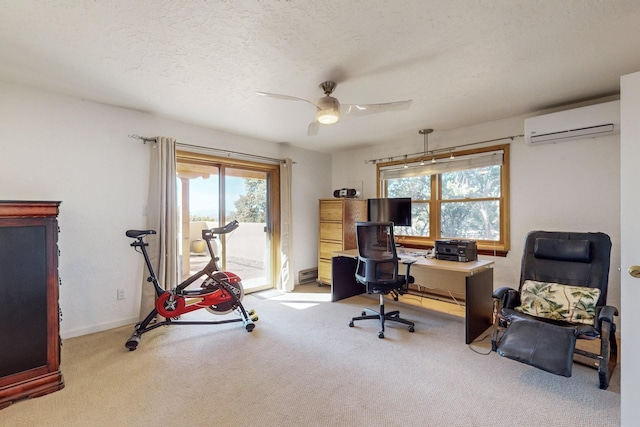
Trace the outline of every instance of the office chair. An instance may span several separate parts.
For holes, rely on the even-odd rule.
[[[391,294],[397,302],[398,296],[407,292],[409,284],[414,282],[409,273],[411,264],[416,261],[406,263],[406,275],[398,275],[398,259],[394,238],[392,222],[356,222],[356,231],[358,254],[357,266],[355,274],[356,280],[364,285],[368,294],[379,294],[379,312],[366,308],[362,311],[362,315],[351,319],[348,326],[353,327],[355,321],[371,319],[379,319],[380,325],[379,338],[384,338],[385,322],[392,321],[408,325],[409,332],[414,332],[416,326],[413,322],[400,318],[399,310],[385,313],[384,304],[384,295]],[[367,311],[374,313],[367,315]]]
[[[522,260],[519,290],[503,287],[494,291],[494,322],[492,334],[492,349],[501,355],[536,367],[555,374],[571,377],[573,361],[597,368],[599,377],[599,389],[606,389],[617,362],[616,325],[613,318],[619,314],[615,307],[606,305],[610,262],[611,241],[608,235],[601,233],[587,233],[532,231],[527,235]],[[576,347],[576,339],[600,340],[598,352],[587,351]]]

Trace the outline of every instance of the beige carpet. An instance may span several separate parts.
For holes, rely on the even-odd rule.
[[[131,353],[123,347],[132,330],[131,326],[63,341],[62,366],[66,386],[63,390],[43,397],[21,401],[0,411],[0,426],[416,426],[618,426],[620,422],[619,369],[607,391],[598,390],[597,371],[575,364],[572,378],[559,377],[492,354],[484,355],[489,343],[474,344],[475,351],[464,344],[464,322],[460,317],[403,304],[399,306],[404,317],[416,321],[416,333],[409,333],[404,326],[388,326],[385,340],[378,339],[375,321],[346,326],[350,317],[359,314],[363,306],[375,306],[378,300],[362,295],[335,303],[326,302],[328,295],[311,283],[308,293],[300,291],[286,295],[273,291],[245,297],[245,306],[256,309],[260,318],[254,331],[248,334],[239,323],[216,326],[179,326],[163,327],[144,335],[138,349]]]

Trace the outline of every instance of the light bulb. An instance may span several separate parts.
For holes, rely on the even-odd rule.
[[[316,115],[316,119],[319,123],[324,124],[332,124],[336,123],[339,119],[340,113],[340,105],[339,101],[335,98],[330,96],[326,96],[319,99],[318,104],[319,109]]]

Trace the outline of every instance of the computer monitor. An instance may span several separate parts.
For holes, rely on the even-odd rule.
[[[368,220],[374,222],[393,222],[395,226],[411,226],[411,198],[377,198],[373,199],[368,199]]]

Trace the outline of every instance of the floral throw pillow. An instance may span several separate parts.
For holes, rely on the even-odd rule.
[[[523,283],[521,291],[521,305],[515,309],[523,313],[535,316],[574,323],[581,323],[593,326],[595,320],[596,304],[600,295],[600,290],[596,288],[573,286],[556,283],[543,282],[528,280]]]

